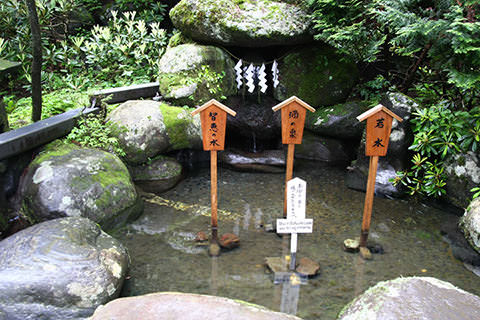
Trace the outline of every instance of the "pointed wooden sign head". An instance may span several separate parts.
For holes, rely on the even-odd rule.
[[[214,99],[212,99],[191,113],[192,116],[200,113],[203,143],[203,149],[207,151],[220,150],[224,150],[227,113],[235,117],[236,112]]]
[[[303,135],[304,124],[305,122],[306,110],[313,112],[315,112],[315,109],[300,99],[293,95],[292,97],[273,107],[272,110],[276,112],[277,110],[281,109],[282,127],[282,144],[301,144]]]
[[[378,105],[370,109],[357,117],[360,122],[367,119],[366,132],[366,143],[365,152],[366,156],[385,156],[387,152],[393,119],[394,118],[402,123],[403,119],[382,105]]]

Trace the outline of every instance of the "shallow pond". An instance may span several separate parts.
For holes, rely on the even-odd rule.
[[[262,226],[282,216],[284,175],[237,172],[219,166],[218,190],[219,202],[219,234],[232,232],[240,236],[241,246],[216,258],[209,258],[205,247],[197,247],[193,240],[198,231],[209,233],[210,182],[208,169],[200,169],[190,173],[178,186],[158,197],[145,196],[145,212],[139,219],[116,235],[129,249],[132,266],[122,294],[126,296],[163,291],[175,291],[215,295],[238,299],[261,305],[273,310],[291,313],[305,319],[335,319],[339,311],[357,295],[378,282],[402,276],[431,276],[450,282],[467,291],[480,295],[480,279],[464,267],[462,263],[454,259],[448,246],[442,239],[439,231],[442,223],[457,220],[452,215],[421,204],[399,200],[375,198],[369,242],[382,244],[385,254],[375,254],[372,261],[364,261],[357,255],[342,251],[343,239],[359,237],[365,194],[344,187],[345,170],[339,168],[325,167],[296,161],[294,176],[307,180],[307,218],[314,218],[314,233],[299,235],[298,258],[309,257],[321,264],[321,273],[301,286],[273,283],[273,276],[264,265],[264,257],[279,257],[286,253],[288,242],[274,233],[265,232]]]

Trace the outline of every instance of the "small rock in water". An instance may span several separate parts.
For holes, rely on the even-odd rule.
[[[238,247],[240,243],[240,239],[235,234],[231,233],[226,233],[219,239],[219,243],[222,248],[228,249],[232,249]]]
[[[382,246],[383,245],[377,244],[373,244],[375,245],[370,245],[366,247],[370,250],[370,252],[373,254],[384,254],[384,250]]]
[[[320,269],[320,265],[316,262],[306,257],[302,257],[299,261],[298,267],[296,269],[297,272],[303,275],[310,276],[314,276],[318,273]]]
[[[201,231],[197,233],[194,241],[197,242],[204,242],[208,240],[208,237],[205,232]]]
[[[213,242],[215,243],[211,243],[209,247],[209,255],[215,257],[220,255],[220,247],[217,243]]]
[[[281,272],[285,272],[287,271],[288,261],[285,259],[281,257],[266,257],[265,259],[265,263],[270,270],[275,273]]]
[[[273,223],[268,223],[264,225],[264,228],[266,232],[275,232],[275,229]]]
[[[347,239],[345,240],[344,241],[344,250],[347,252],[358,252],[359,248],[359,239]]]
[[[363,259],[367,260],[371,260],[373,258],[371,253],[369,249],[365,247],[360,247],[360,255]]]

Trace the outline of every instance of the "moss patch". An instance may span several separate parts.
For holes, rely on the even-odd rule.
[[[188,114],[195,109],[186,107],[183,108],[172,106],[162,103],[160,106],[169,139],[170,144],[170,148],[176,150],[183,149],[191,147],[187,131],[192,122],[192,118]]]

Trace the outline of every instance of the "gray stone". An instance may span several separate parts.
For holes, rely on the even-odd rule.
[[[315,133],[325,136],[344,139],[361,139],[364,128],[364,125],[357,120],[356,117],[366,111],[370,107],[368,103],[359,101],[361,102],[349,102],[332,106],[326,107],[319,106],[314,113],[310,112],[307,112],[305,124],[305,128],[306,128]]]
[[[161,193],[175,186],[182,178],[182,167],[180,163],[174,159],[168,157],[160,156],[147,163],[139,166],[129,167],[134,183],[142,188],[144,191],[154,193]]]
[[[202,42],[245,47],[263,47],[276,45],[304,43],[314,41],[310,29],[312,22],[309,12],[300,5],[291,2],[283,1],[258,0],[254,1],[214,0],[203,1],[189,0],[182,0],[170,12],[171,19],[175,27],[179,29],[186,35],[197,41]]]
[[[282,101],[294,95],[306,102],[315,108],[322,106],[329,106],[345,102],[346,99],[358,79],[358,71],[354,63],[343,60],[332,48],[318,45],[305,47],[284,57],[282,62],[279,66],[279,84],[274,90],[274,96],[277,100]]]
[[[288,261],[282,257],[266,257],[265,260],[265,265],[274,273],[285,272],[288,270],[289,262],[290,261]]]
[[[381,282],[367,290],[366,292],[356,298],[341,311],[338,320],[362,320],[389,319],[393,320],[408,319],[442,319],[449,320],[480,319],[480,297],[457,288],[450,283],[429,277],[407,277]]]
[[[454,205],[463,208],[467,207],[472,197],[471,189],[480,185],[480,159],[477,153],[469,152],[465,154],[459,154],[449,157],[445,162],[445,172],[447,176],[446,181],[446,194],[449,201]]]
[[[339,140],[318,136],[307,131],[305,131],[303,135],[302,144],[296,146],[295,151],[295,157],[298,158],[319,161],[335,165],[348,164],[352,157],[350,156],[351,152],[346,145]]]
[[[119,158],[113,154],[96,149],[81,148],[74,145],[57,141],[48,145],[43,152],[39,154],[29,166],[26,174],[19,185],[22,213],[30,222],[35,222],[53,219],[66,216],[81,216],[86,217],[98,223],[105,229],[109,229],[122,225],[126,222],[135,219],[142,211],[142,204],[133,184],[128,170]]]
[[[163,97],[177,105],[186,105],[190,106],[201,105],[213,98],[220,100],[236,93],[234,66],[234,62],[222,49],[212,46],[204,46],[196,44],[184,44],[167,49],[165,53],[161,58],[159,64],[159,89]]]
[[[123,320],[132,319],[140,317],[143,320],[165,320],[169,319],[184,320],[196,319],[209,320],[229,319],[232,320],[274,320],[301,319],[294,316],[272,311],[260,306],[236,300],[220,297],[194,294],[163,292],[161,293],[155,293],[134,297],[122,298],[112,301],[106,305],[98,308],[90,320]]]
[[[404,190],[400,185],[394,186],[389,180],[396,177],[396,172],[408,169],[411,165],[409,147],[413,140],[413,136],[410,126],[410,122],[411,114],[418,106],[412,99],[400,93],[388,93],[381,103],[403,119],[401,123],[393,118],[392,129],[386,157],[380,157],[379,162],[375,187],[375,194],[388,197],[398,197],[404,194]],[[365,129],[357,153],[357,159],[351,165],[345,179],[347,187],[358,190],[365,191],[368,176],[369,164],[369,157],[365,157]]]
[[[475,198],[470,204],[464,215],[460,219],[459,225],[464,234],[466,239],[475,250],[480,253],[480,198]]]
[[[117,127],[117,136],[122,147],[126,153],[125,159],[130,163],[135,164],[144,162],[150,157],[152,157],[166,150],[169,146],[167,131],[164,122],[164,118],[160,109],[160,102],[148,100],[132,100],[122,104],[112,111],[108,116],[107,121]]]
[[[296,267],[296,271],[301,274],[307,276],[312,277],[316,275],[317,275],[320,270],[320,265],[316,262],[306,257],[302,257],[298,262],[298,266]]]
[[[12,320],[28,320],[47,319],[52,320],[83,319],[91,315],[98,306],[104,304],[118,296],[128,267],[128,253],[121,243],[105,233],[93,222],[85,218],[69,217],[47,221],[23,230],[7,238],[0,242],[0,318]]]
[[[227,150],[219,153],[219,160],[235,169],[242,171],[267,172],[274,173],[280,173],[284,172],[285,161],[285,153],[281,150],[267,150],[255,153],[251,153],[235,150]]]

